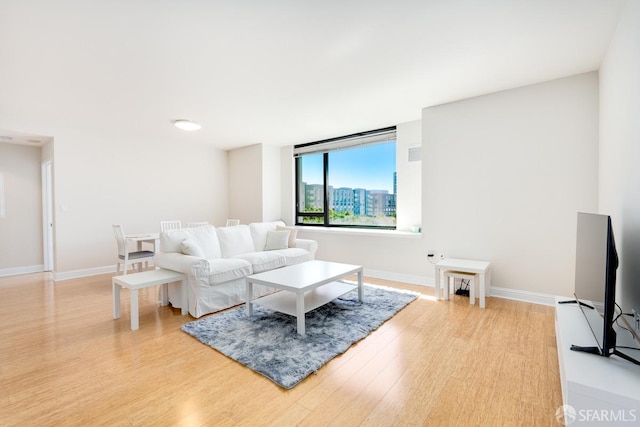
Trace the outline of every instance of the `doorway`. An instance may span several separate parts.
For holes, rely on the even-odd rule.
[[[52,164],[50,160],[42,164],[42,197],[43,219],[43,263],[44,271],[52,272],[54,269],[53,220],[53,197],[52,174]]]

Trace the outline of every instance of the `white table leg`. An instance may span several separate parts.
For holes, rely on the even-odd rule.
[[[363,279],[363,273],[364,272],[360,271],[357,273],[358,287],[358,298],[360,302],[364,302],[364,298]]]
[[[161,305],[163,306],[167,306],[168,304],[168,283],[165,283],[161,285]]]
[[[440,278],[441,272],[440,270],[436,265],[435,270],[435,299],[438,300],[440,299]]]
[[[304,337],[306,335],[305,324],[305,320],[304,297],[304,292],[296,292],[296,308],[297,326],[297,330],[298,334]]]
[[[253,284],[250,280],[246,280],[245,302],[245,315],[248,316],[252,316],[253,312],[252,295],[253,297]]]
[[[485,273],[483,272],[479,274],[479,297],[480,301],[479,304],[480,308],[485,308]]]
[[[138,289],[130,289],[131,299],[131,330],[137,330],[139,327],[139,320],[138,297]]]
[[[478,284],[476,279],[480,276],[476,275],[475,277],[470,279],[469,282],[469,287],[470,305],[475,305],[475,289]]]
[[[450,287],[451,281],[451,277],[450,277],[445,274],[444,276],[443,287],[443,299],[445,300],[449,300]],[[455,278],[454,280],[454,285],[455,283]]]
[[[121,314],[120,309],[120,285],[119,285],[112,281],[113,295],[113,318],[116,319],[120,318]]]
[[[188,312],[189,301],[188,296],[188,280],[184,279],[186,280],[182,280],[181,284],[182,298],[182,303],[181,314],[185,316]]]

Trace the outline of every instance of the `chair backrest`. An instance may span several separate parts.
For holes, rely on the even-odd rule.
[[[240,224],[240,220],[238,219],[227,219],[226,223],[226,227],[236,226]]]
[[[121,225],[117,224],[112,225],[118,248],[118,256],[126,256],[127,250],[125,234]]]
[[[181,229],[181,221],[179,220],[174,220],[170,221],[160,221],[161,231],[173,230],[177,229]]]
[[[187,223],[187,228],[191,228],[203,226],[209,225],[209,223],[205,221],[201,222],[193,222]]]

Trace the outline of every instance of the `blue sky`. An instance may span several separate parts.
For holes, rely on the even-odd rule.
[[[364,148],[347,149],[329,152],[329,186],[338,187],[365,188],[369,190],[387,190],[389,194],[393,192],[393,174],[396,169],[395,142],[370,145]],[[303,180],[308,184],[322,184],[322,154],[309,156],[303,156]]]

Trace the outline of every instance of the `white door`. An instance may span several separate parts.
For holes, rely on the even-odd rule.
[[[44,271],[53,271],[54,267],[53,248],[53,204],[52,181],[52,167],[51,162],[42,163],[42,194],[43,216],[43,249]]]

